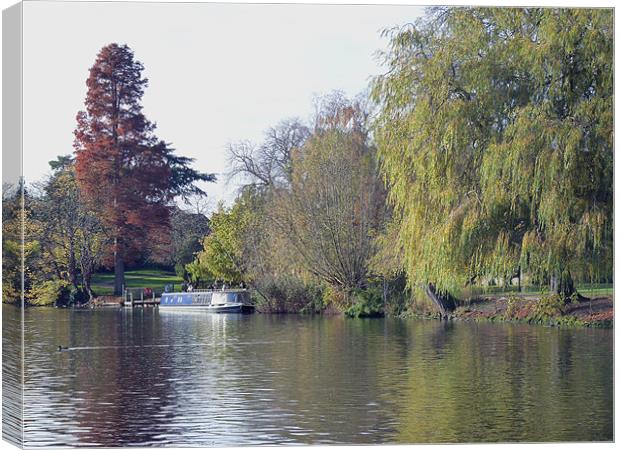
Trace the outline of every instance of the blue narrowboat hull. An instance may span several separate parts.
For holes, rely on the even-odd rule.
[[[196,292],[166,293],[162,294],[159,306],[163,309],[181,309],[202,310],[217,313],[249,313],[254,312],[254,306],[246,302],[249,297],[248,291],[209,291],[207,292]]]

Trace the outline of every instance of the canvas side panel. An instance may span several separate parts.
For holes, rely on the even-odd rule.
[[[2,341],[2,439],[23,448],[23,344],[24,340],[23,329],[23,229],[21,209],[23,204],[22,181],[23,168],[22,163],[22,23],[23,16],[22,4],[19,3],[3,11],[3,43],[2,47],[3,67],[2,91],[3,95],[2,177],[3,209],[3,282]]]

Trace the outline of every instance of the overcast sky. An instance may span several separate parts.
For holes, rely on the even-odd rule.
[[[382,70],[373,54],[387,45],[387,40],[380,37],[380,29],[412,21],[424,12],[421,7],[404,6],[274,5],[244,4],[95,3],[25,2],[24,7],[24,174],[28,182],[39,180],[49,173],[48,161],[60,154],[71,154],[76,111],[82,109],[86,91],[85,80],[99,50],[110,42],[127,43],[145,67],[144,75],[150,80],[143,99],[144,111],[148,119],[157,123],[157,136],[173,145],[179,154],[195,158],[195,166],[198,170],[219,174],[219,182],[204,186],[214,203],[221,199],[229,203],[234,199],[235,186],[225,184],[226,143],[248,139],[259,143],[265,129],[288,117],[308,118],[312,111],[313,96],[338,89],[351,96],[365,90],[371,77]]]

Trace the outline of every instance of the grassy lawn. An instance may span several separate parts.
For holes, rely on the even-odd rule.
[[[583,283],[576,286],[577,291],[583,296],[590,297],[613,296],[613,284],[597,284]],[[492,286],[488,287],[477,287],[471,290],[472,294],[477,295],[508,295],[512,293],[517,294],[518,290],[517,286],[500,287],[496,286]],[[533,295],[541,295],[544,291],[538,286],[523,286],[520,294]]]
[[[153,289],[160,290],[167,284],[173,284],[179,286],[183,282],[182,278],[178,277],[174,272],[170,272],[158,269],[147,268],[143,269],[131,270],[125,272],[125,280],[127,288],[133,288],[148,287]],[[114,283],[114,272],[102,272],[94,275],[92,283],[94,292],[100,295],[112,295]]]
[[[577,287],[578,292],[585,296],[613,296],[614,291],[613,284],[578,284]]]

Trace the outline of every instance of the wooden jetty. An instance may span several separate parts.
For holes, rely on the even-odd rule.
[[[144,294],[144,289],[126,289],[123,296],[123,306],[128,307],[137,307],[158,306],[160,303],[161,297],[156,297],[156,293],[153,289],[151,297]]]

